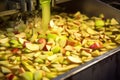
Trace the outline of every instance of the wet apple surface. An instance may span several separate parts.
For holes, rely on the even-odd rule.
[[[120,25],[114,18],[110,19],[103,19],[103,14],[101,18],[101,15],[97,17],[91,17],[91,18],[79,12],[77,12],[73,14],[67,13],[61,13],[52,15],[49,23],[49,27],[47,31],[43,34],[40,29],[41,25],[41,17],[36,17],[32,18],[32,20],[25,23],[21,20],[20,23],[15,26],[8,27],[5,31],[0,30],[0,80],[22,80],[20,79],[27,80],[51,80],[51,79],[56,77],[61,74],[65,73],[67,71],[93,59],[96,57],[101,55],[108,51],[117,47],[120,45]]]

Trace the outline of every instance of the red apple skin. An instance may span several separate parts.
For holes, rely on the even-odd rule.
[[[38,43],[41,44],[45,44],[46,46],[46,39],[42,38],[40,38],[39,40],[38,38]]]
[[[43,49],[44,51],[48,51],[47,47],[45,45]]]
[[[100,42],[96,42],[89,47],[92,49],[98,49],[102,48],[102,43]]]
[[[26,47],[26,43],[31,43],[27,41],[26,40],[23,44],[24,49]]]
[[[40,38],[40,40],[39,38],[37,42],[40,44],[43,44],[44,45],[43,50],[46,51],[47,51],[47,50],[46,46],[47,42],[45,38]]]
[[[18,48],[14,48],[10,51],[14,54],[16,53],[20,50]]]
[[[6,76],[7,78],[7,80],[13,80],[14,76],[15,75],[11,73]]]
[[[67,45],[75,46],[76,43],[73,41],[67,40]]]
[[[18,73],[24,73],[25,71],[23,67],[20,67],[18,71],[20,72]]]
[[[15,34],[19,34],[20,32],[16,30],[12,32]]]
[[[81,49],[87,52],[90,53],[92,52],[92,49],[88,49],[90,48],[86,49],[88,48],[83,48]]]

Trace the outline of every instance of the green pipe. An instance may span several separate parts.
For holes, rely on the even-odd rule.
[[[50,8],[50,4],[51,0],[40,0],[40,2],[42,10],[42,23],[41,28],[43,33],[44,33],[48,30],[48,26],[49,24],[51,11]]]

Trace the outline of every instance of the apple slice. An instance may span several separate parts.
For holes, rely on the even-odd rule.
[[[0,39],[0,43],[5,44],[3,43],[8,43],[9,39],[10,38],[2,38],[4,39]]]
[[[18,41],[22,44],[24,44],[24,42],[28,41],[22,38],[18,38]]]
[[[34,80],[41,80],[43,76],[43,71],[41,70],[37,70],[34,74]]]
[[[51,51],[54,53],[56,53],[60,52],[60,48],[61,50],[60,46],[56,45],[57,46],[52,47]]]
[[[57,40],[55,39],[59,36],[56,34],[49,33],[48,35],[47,33],[47,37],[48,41],[50,39]]]
[[[22,32],[23,33],[17,34],[16,33],[15,37],[20,38],[25,38],[26,37],[26,33]]]
[[[65,36],[60,36],[58,40],[58,42],[60,46],[60,47],[64,47],[66,45],[67,41],[67,37]]]
[[[52,45],[48,45],[48,44],[44,47],[46,47],[47,51],[50,51],[52,47]]]
[[[49,56],[46,58],[51,61],[55,59],[57,59],[58,55],[57,57],[57,54],[53,54],[55,55]]]
[[[38,44],[26,43],[25,44],[26,48],[32,51],[36,51],[40,49],[40,46]]]
[[[72,56],[68,56],[67,58],[69,58],[67,59],[74,63],[82,63],[81,57],[80,59],[77,55],[77,57],[75,56],[76,57]]]
[[[104,26],[105,24],[105,23],[102,19],[99,19],[95,20],[95,26],[100,28]]]
[[[44,49],[45,51],[46,49],[46,43],[47,43],[45,38],[41,38],[36,41],[38,42],[40,46],[40,50]]]
[[[33,80],[33,73],[28,71],[25,72],[20,74],[19,76],[24,80]]]
[[[46,44],[46,39],[44,38],[40,38],[40,40],[39,38],[37,42],[40,44]]]
[[[68,45],[66,47],[65,45],[65,50],[72,51],[76,49],[72,46]]]
[[[81,53],[81,56],[89,57],[92,56],[91,54],[83,50]]]
[[[6,75],[7,80],[14,80],[12,79],[16,76],[14,74],[10,73]]]
[[[102,43],[100,42],[96,42],[94,43],[89,47],[92,49],[98,49],[102,48]]]
[[[87,30],[88,33],[91,34],[97,34],[97,32],[91,28],[88,27]]]

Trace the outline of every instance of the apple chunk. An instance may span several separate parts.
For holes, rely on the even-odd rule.
[[[67,37],[65,36],[60,36],[58,42],[60,46],[60,47],[64,47],[66,45],[67,41]]]
[[[66,57],[69,58],[67,59],[74,63],[82,63],[82,62],[81,58],[77,57],[70,56]]]
[[[46,43],[47,43],[45,38],[42,38],[38,39],[37,43],[38,42],[40,46],[40,50],[44,49],[46,45]]]
[[[102,48],[102,43],[100,42],[96,42],[94,43],[89,47],[92,49],[98,49]]]
[[[40,40],[39,38],[37,42],[40,44],[46,44],[46,39],[44,38],[40,38]]]
[[[32,51],[36,51],[40,49],[40,46],[38,44],[26,43],[25,44],[26,48]]]

